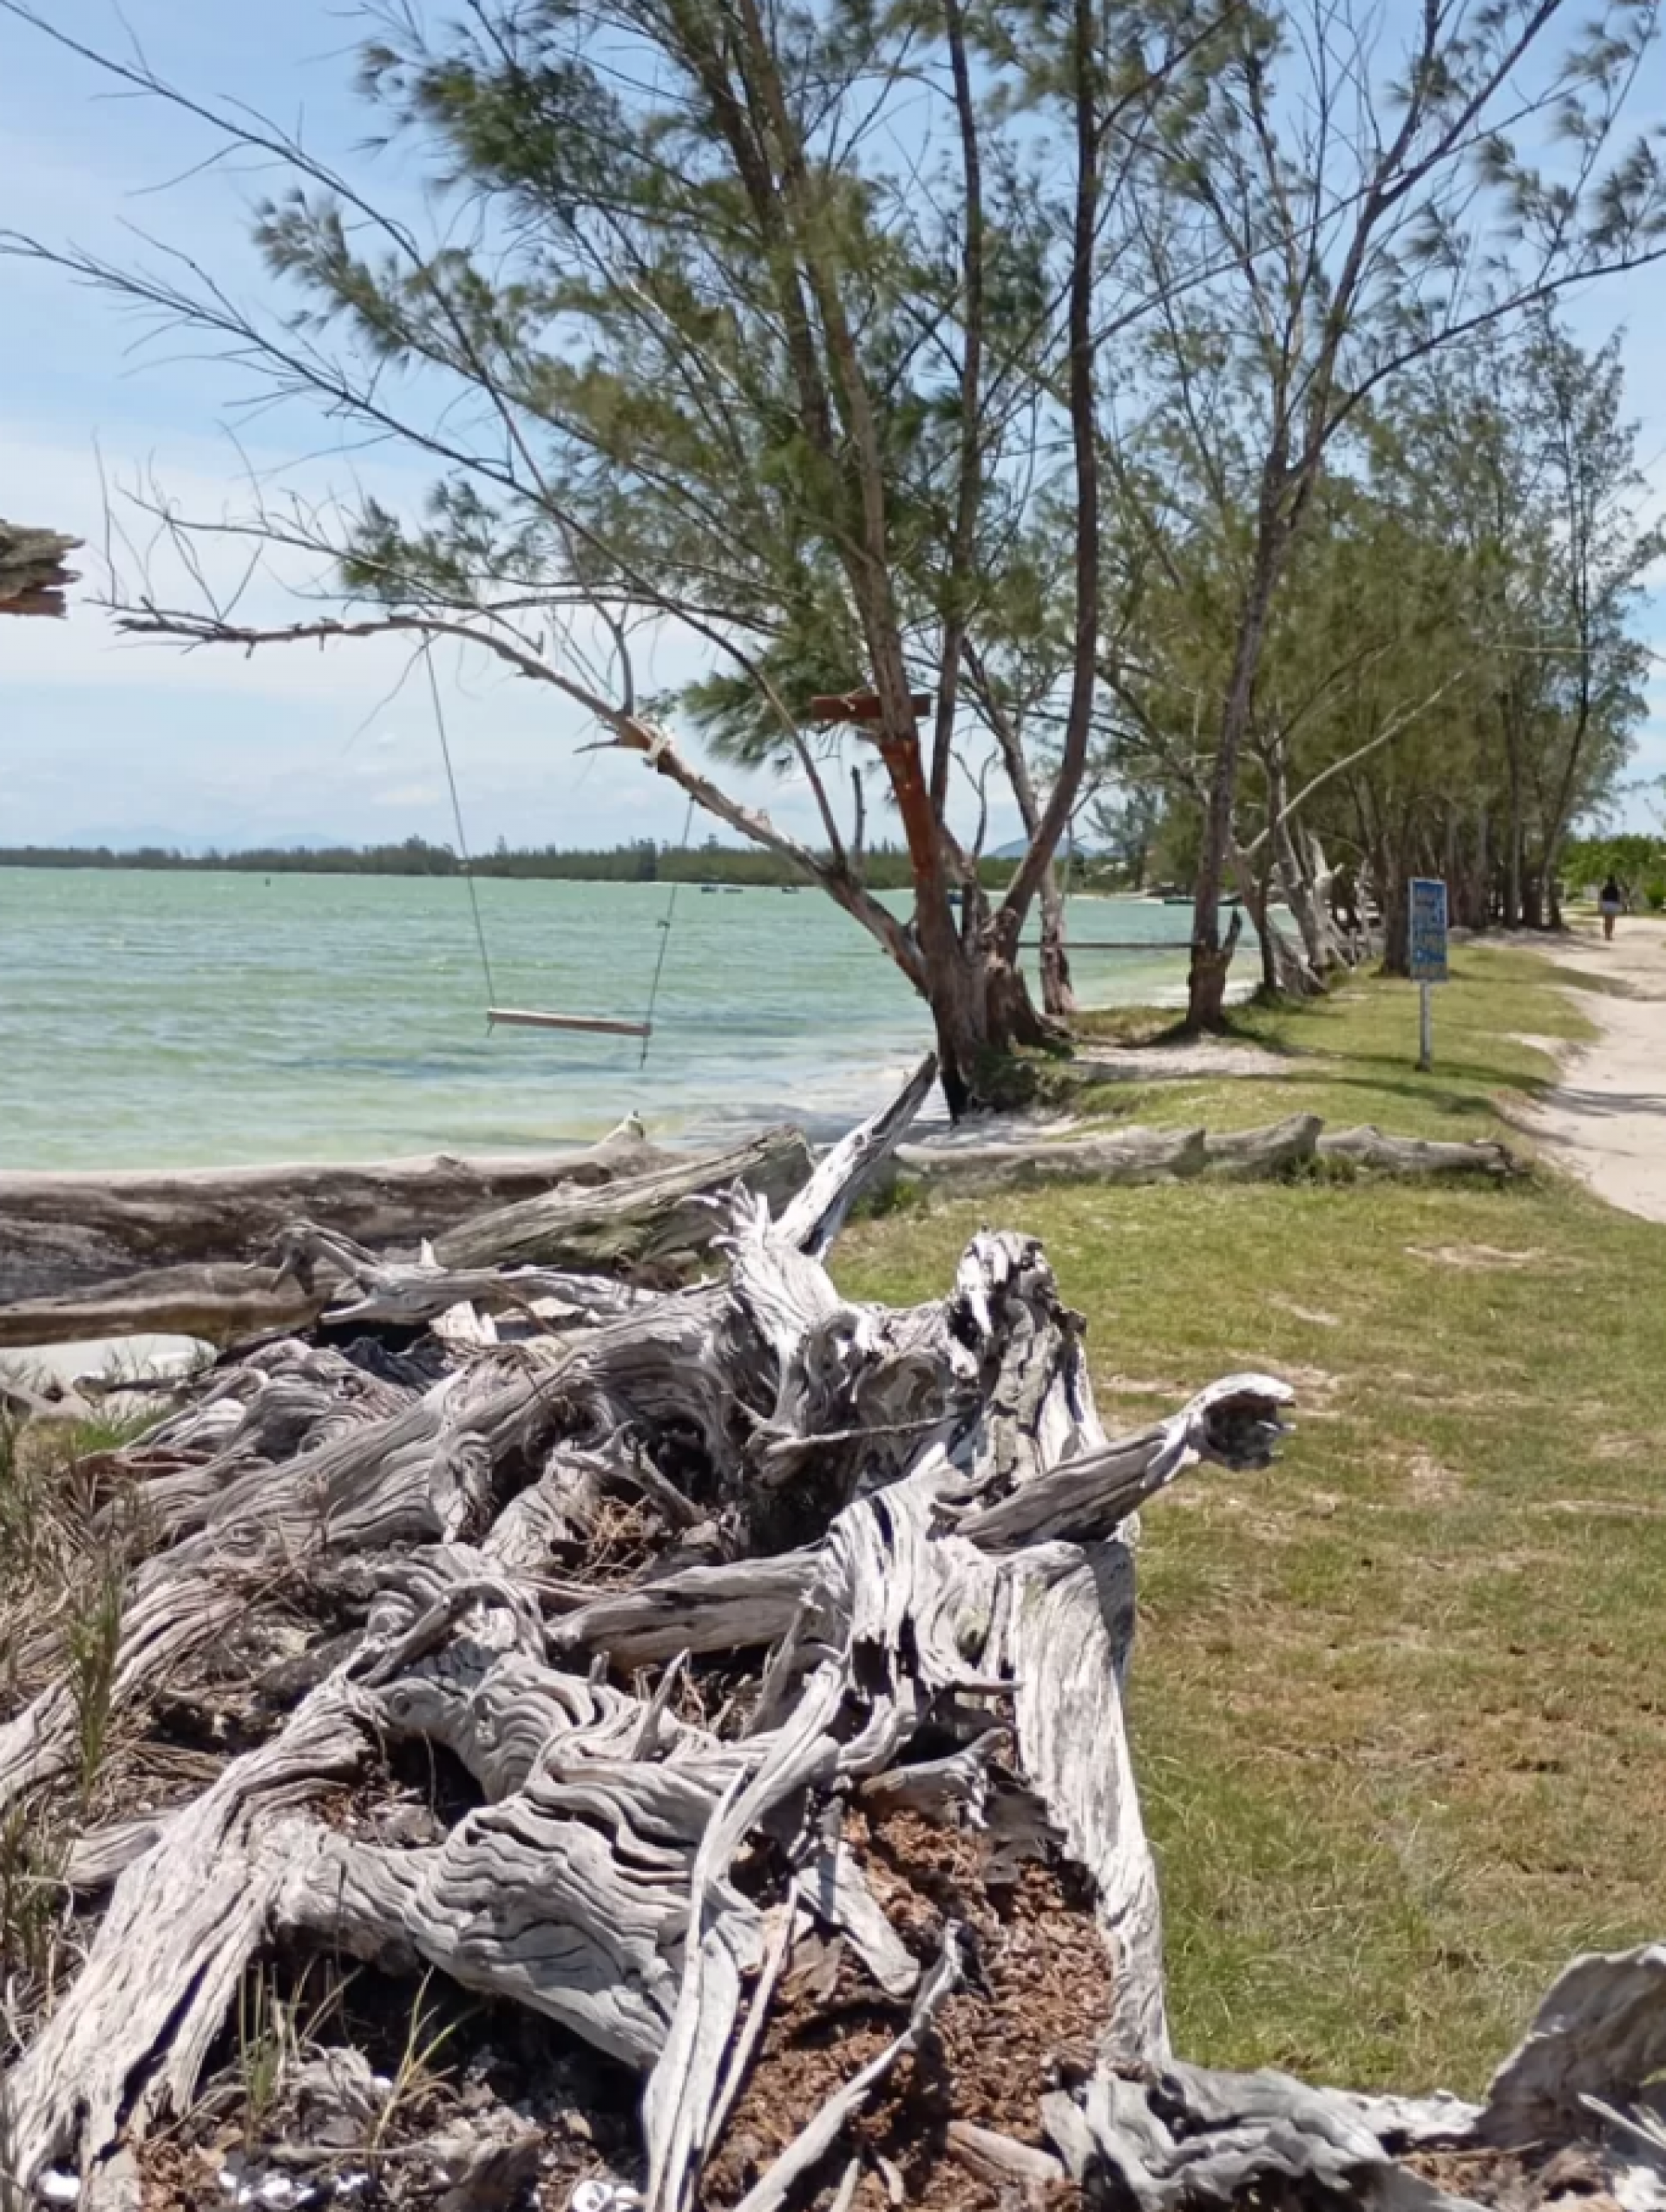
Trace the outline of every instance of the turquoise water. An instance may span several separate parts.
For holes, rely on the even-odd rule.
[[[227,1164],[288,1158],[370,1158],[436,1149],[480,1151],[590,1139],[637,1109],[656,1135],[713,1137],[773,1119],[801,1119],[818,1131],[849,1123],[930,1040],[924,1009],[868,936],[819,894],[757,889],[706,896],[690,885],[678,889],[655,1030],[645,1068],[636,1040],[484,1028],[484,988],[461,881],[0,869],[0,1165],[20,1169]],[[489,882],[479,885],[500,1004],[639,1019],[646,1008],[669,895],[666,886]],[[1109,1004],[1173,999],[1184,980],[1183,952],[1077,955],[1083,1002]],[[1185,936],[1190,916],[1151,903],[1072,900],[1076,935],[1162,940]]]

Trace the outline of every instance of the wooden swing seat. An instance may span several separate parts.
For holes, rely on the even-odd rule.
[[[652,1022],[646,1021],[564,1014],[521,1009],[488,1008],[488,1020],[490,1026],[503,1025],[626,1036],[646,1039],[652,1035]]]

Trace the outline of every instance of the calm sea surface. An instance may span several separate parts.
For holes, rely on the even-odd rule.
[[[485,1034],[483,986],[462,883],[416,879],[0,869],[0,1165],[16,1168],[85,1168],[387,1156],[437,1148],[476,1152],[592,1139],[637,1109],[656,1136],[717,1138],[776,1119],[800,1119],[819,1131],[849,1124],[930,1040],[924,1009],[867,935],[817,892],[677,890],[655,1028],[645,1067],[637,1040],[508,1029]],[[491,882],[479,885],[500,1004],[636,1019],[645,1013],[669,896],[666,886]],[[1085,1003],[1153,1002],[1180,994],[1184,953],[1077,954],[1078,986]],[[1184,938],[1190,915],[1134,899],[1072,901],[1074,935],[1158,941]]]

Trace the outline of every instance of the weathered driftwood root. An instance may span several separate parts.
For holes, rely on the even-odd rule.
[[[992,1853],[1055,1855],[1077,1870],[1114,1961],[1100,2032],[1124,2060],[1164,2052],[1156,1894],[1120,1716],[1133,1613],[1125,1514],[1199,1456],[1258,1465],[1278,1428],[1279,1385],[1246,1377],[1118,1447],[1095,1420],[1079,1331],[1033,1240],[978,1237],[944,1301],[897,1314],[844,1301],[817,1258],[930,1083],[926,1067],[892,1109],[824,1160],[777,1213],[753,1188],[726,1191],[724,1278],[599,1316],[580,1333],[461,1353],[424,1336],[405,1305],[413,1356],[284,1343],[223,1369],[122,1458],[131,1480],[113,1526],[139,1552],[123,1608],[110,1703],[139,1716],[161,1675],[200,1662],[260,1592],[282,1596],[287,1625],[272,1664],[256,1651],[242,1726],[279,1730],[230,1762],[205,1797],[90,1835],[71,1863],[84,1887],[115,1884],[84,1968],[8,2079],[8,2123],[30,2179],[53,2159],[82,2164],[94,2185],[119,2141],[187,2102],[246,1965],[274,1940],[448,1979],[527,2007],[646,2075],[642,2149],[654,2204],[686,2212],[744,2082],[786,1960],[811,1930],[846,1947],[881,2001],[920,2008],[803,2141],[757,2200],[770,2202],[905,2053],[949,1990],[892,1925],[843,1823],[922,1817],[984,1824]],[[416,1845],[307,1806],[404,1742],[457,1762],[480,1800]],[[75,1760],[77,1708],[59,1682],[0,1732],[0,1799],[37,1789]],[[638,1585],[606,1590],[563,1571],[588,1555],[601,1515],[629,1510],[661,1532]],[[751,1670],[751,1690],[710,1723],[675,1710],[679,1684],[702,1651]],[[422,1283],[332,1247],[378,1313]]]
[[[925,2051],[1009,2042],[990,1891],[1036,1881],[1071,1928],[1071,1967],[1092,1956],[1090,2046],[1062,2076],[1033,2050],[1026,2130],[954,2110],[939,2153],[1000,2198],[1077,2185],[1154,2212],[1295,2192],[1401,2209],[1441,2204],[1413,2146],[1607,2125],[1635,2166],[1649,2156],[1645,2086],[1666,2058],[1665,1952],[1576,1968],[1479,2113],[1204,2073],[1171,2058],[1164,2016],[1158,1904],[1122,1713],[1134,1617],[1130,1517],[1192,1465],[1265,1466],[1289,1393],[1266,1376],[1232,1375],[1136,1435],[1107,1440],[1095,1414],[1081,1334],[1033,1238],[974,1237],[944,1298],[901,1313],[843,1299],[821,1257],[931,1080],[927,1067],[889,1113],[834,1152],[780,1208],[742,1187],[708,1205],[725,1272],[702,1287],[644,1296],[496,1266],[489,1257],[384,1263],[326,1233],[313,1257],[383,1330],[374,1344],[273,1343],[223,1367],[124,1454],[105,1525],[132,1557],[109,1697],[127,1730],[232,1681],[236,1750],[206,1791],[139,1815],[114,1803],[62,1862],[84,1898],[114,1885],[82,1969],[26,2034],[3,2086],[5,2157],[29,2187],[53,2163],[81,2168],[89,2206],[130,2185],[156,2119],[186,2117],[249,1970],[262,1959],[320,1953],[505,2002],[641,2077],[640,2134],[613,2162],[657,2212],[728,2204],[774,2212],[846,2166],[845,2202],[862,2174],[858,2110],[886,2104],[902,2129]],[[0,1802],[48,1791],[76,1762],[78,1701],[62,1677],[0,1730]],[[857,2060],[792,2105],[793,2009],[817,1977],[886,2025]],[[554,2151],[507,2108],[447,2137],[443,2202],[471,2207]],[[359,2085],[345,2151],[283,2137],[266,2145],[285,2174],[325,2172],[382,2127],[369,2064],[348,2045],[317,2055]],[[957,1903],[910,1886],[908,1853],[937,1826]],[[550,1335],[540,1303],[571,1308],[585,1325]],[[743,2154],[761,2111],[786,2124]],[[397,1777],[447,1774],[437,1795]],[[492,1342],[493,1314],[525,1341]]]
[[[1471,2200],[1452,2189],[1467,2152],[1491,2164],[1488,2202],[1529,2205],[1555,2200],[1559,2188],[1644,2210],[1666,2205],[1666,2133],[1653,2091],[1666,2060],[1666,1946],[1653,1944],[1631,1952],[1576,1959],[1551,1987],[1522,2043],[1498,2071],[1480,2107],[1440,2093],[1422,2098],[1365,2096],[1309,2086],[1278,2072],[1234,2075],[1169,2061],[1128,2079],[1103,2068],[1079,2091],[1054,2092],[1043,2100],[1043,2125],[1071,2178],[1096,2198],[1108,2196],[1149,2212],[1201,2212],[1288,2198],[1408,2212],[1445,2212]],[[1570,2177],[1558,2182],[1556,2154],[1576,2146],[1584,2155]],[[1513,2156],[1521,2166],[1500,2196],[1498,2153]]]
[[[1389,1136],[1368,1126],[1327,1133],[1320,1116],[1305,1113],[1250,1131],[1212,1133],[1201,1127],[1164,1132],[1133,1126],[1086,1138],[1053,1139],[1040,1132],[1034,1139],[981,1145],[957,1141],[900,1147],[897,1158],[902,1172],[928,1186],[974,1191],[1029,1187],[1056,1182],[1086,1181],[1130,1185],[1200,1177],[1247,1180],[1277,1177],[1316,1157],[1346,1161],[1371,1171],[1406,1175],[1466,1172],[1499,1178],[1519,1172],[1519,1163],[1504,1145],[1489,1141],[1435,1141]]]

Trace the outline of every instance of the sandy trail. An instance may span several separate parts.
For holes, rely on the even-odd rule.
[[[1630,917],[1620,922],[1614,942],[1605,945],[1593,929],[1548,948],[1540,942],[1532,947],[1557,964],[1585,975],[1613,978],[1624,987],[1624,996],[1579,994],[1579,1006],[1599,1027],[1598,1038],[1569,1059],[1561,1082],[1528,1117],[1532,1132],[1550,1153],[1609,1203],[1651,1219],[1666,1221],[1666,926]]]

